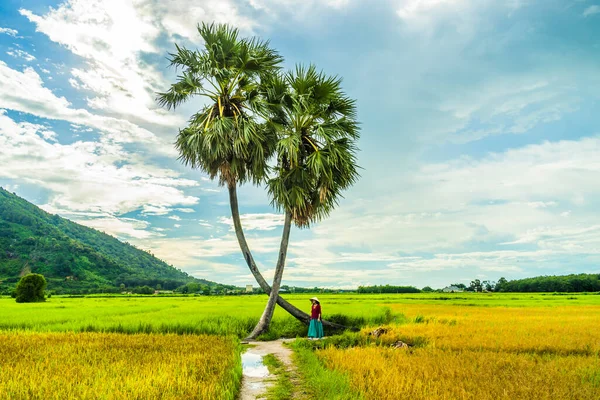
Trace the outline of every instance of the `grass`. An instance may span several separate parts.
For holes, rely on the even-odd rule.
[[[276,377],[275,384],[268,389],[267,394],[267,400],[287,400],[292,399],[294,388],[291,378],[284,365],[279,359],[272,354],[267,354],[262,360],[264,365],[268,367],[270,373]]]
[[[333,369],[327,368],[318,356],[313,350],[312,342],[305,339],[295,341],[292,345],[294,352],[294,361],[296,362],[301,379],[303,383],[303,390],[309,394],[309,398],[314,399],[343,400],[360,400],[364,399],[361,393],[352,387],[350,379],[348,374]]]
[[[0,299],[0,308],[2,312],[0,323],[0,330],[16,329],[43,332],[107,332],[133,334],[140,333],[211,334],[222,335],[232,335],[242,338],[250,332],[260,317],[267,298],[266,296],[201,296],[197,297],[123,296],[80,298],[73,298],[54,296],[44,303],[17,304],[14,300],[6,297]],[[363,304],[358,301],[348,314],[347,301],[330,297],[331,302],[327,306],[326,316],[354,326],[390,322],[390,310],[371,302]],[[263,336],[264,339],[287,337],[306,336],[307,328],[284,311],[278,308],[275,313],[270,332]],[[304,296],[293,296],[289,299],[299,307],[309,312],[308,294]]]
[[[16,400],[37,399],[177,399],[185,398],[235,400],[241,381],[241,368],[238,342],[231,337],[164,335],[129,335],[98,333],[48,333],[12,332],[0,334],[0,391],[2,399]]]

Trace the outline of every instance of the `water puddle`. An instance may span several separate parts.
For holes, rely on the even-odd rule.
[[[262,363],[262,356],[259,354],[253,353],[251,348],[242,354],[242,361],[243,375],[247,377],[254,378],[264,378],[269,376],[269,372],[267,367]]]

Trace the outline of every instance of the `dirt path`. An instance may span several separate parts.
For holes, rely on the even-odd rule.
[[[247,361],[243,369],[242,385],[239,398],[241,400],[252,400],[263,397],[268,389],[274,382],[273,375],[268,374],[266,367],[262,367],[255,361],[268,354],[272,354],[280,360],[292,377],[297,377],[296,368],[292,361],[292,350],[282,344],[295,339],[278,339],[280,340],[262,342],[258,341],[252,341],[247,343],[253,346],[245,352],[242,359]]]

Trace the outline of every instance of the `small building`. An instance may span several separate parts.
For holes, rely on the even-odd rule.
[[[456,286],[449,286],[444,288],[441,290],[445,293],[448,293],[463,292],[463,289],[460,288]]]
[[[246,285],[246,293],[252,293],[253,291],[253,286],[251,285]]]

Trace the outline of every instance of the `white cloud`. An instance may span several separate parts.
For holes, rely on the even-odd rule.
[[[591,16],[596,14],[600,13],[600,6],[598,5],[591,5],[584,10],[583,15],[585,17]]]
[[[240,11],[239,2],[228,0],[205,0],[201,2],[190,0],[176,0],[168,2],[152,2],[152,7],[149,13],[151,17],[160,22],[166,34],[171,36],[178,35],[188,39],[193,42],[200,40],[197,29],[197,25],[202,22],[228,23],[246,32],[252,32],[257,25],[256,21],[244,15]]]
[[[418,18],[429,14],[440,8],[445,9],[452,7],[458,7],[464,4],[464,0],[403,0],[399,6],[397,13],[400,18],[407,20]]]
[[[170,213],[172,211],[170,207],[164,206],[157,206],[146,204],[144,204],[142,208],[142,214],[145,215],[150,215],[154,216],[161,215],[166,215]]]
[[[284,215],[280,214],[265,213],[261,214],[242,214],[240,217],[243,228],[248,231],[256,230],[263,231],[267,231],[275,229],[284,224]],[[231,217],[221,217],[219,222],[223,224],[229,225],[231,230],[233,230],[233,221]]]
[[[197,24],[203,21],[229,23],[248,32],[256,25],[254,20],[242,15],[236,2],[229,0],[209,0],[201,2],[186,0],[165,2],[154,0],[70,0],[41,16],[22,8],[20,13],[36,24],[37,30],[86,60],[86,66],[71,69],[71,83],[75,88],[92,94],[87,101],[89,107],[117,115],[125,115],[149,123],[172,127],[185,124],[185,118],[159,108],[155,101],[156,92],[165,89],[169,83],[164,74],[146,60],[145,54],[165,56],[170,49],[160,48],[157,43],[162,36],[169,36],[171,40],[176,35],[198,43]]]
[[[425,165],[394,177],[393,183],[380,185],[386,189],[381,195],[371,190],[367,198],[359,200],[356,193],[326,220],[312,228],[313,237],[290,243],[289,263],[300,268],[315,268],[317,277],[323,270],[339,270],[339,265],[364,270],[364,283],[377,263],[386,263],[389,267],[388,281],[394,281],[430,271],[472,274],[477,270],[489,272],[492,278],[501,273],[511,276],[538,266],[560,265],[558,259],[594,256],[600,254],[600,219],[594,206],[596,198],[600,198],[600,187],[595,183],[600,172],[600,136],[571,141],[547,142],[487,155],[478,159],[463,157],[444,163]],[[483,248],[489,251],[469,251],[475,248]]]
[[[148,222],[134,219],[126,218],[106,217],[108,218],[78,219],[74,219],[74,221],[106,233],[120,237],[139,239],[145,239],[163,235],[149,230],[148,231],[149,224]]]
[[[224,264],[223,260],[214,260],[221,257],[232,256],[239,257],[238,261],[228,265],[235,265],[243,271],[248,270],[242,256],[241,251],[235,236],[229,235],[220,238],[208,239],[200,237],[168,238],[151,239],[137,242],[142,248],[150,250],[161,259],[168,260],[168,262],[180,267],[187,268],[203,266],[208,263],[216,262],[220,264]],[[256,256],[272,253],[277,251],[279,244],[279,238],[247,238],[250,247],[252,251]]]
[[[305,19],[309,14],[313,18],[318,16],[320,10],[329,8],[335,10],[340,10],[349,6],[354,1],[350,0],[250,0],[250,4],[256,9],[262,11],[271,16],[280,16],[283,14],[290,14],[291,17],[295,19]]]
[[[577,110],[581,101],[580,92],[573,83],[577,78],[570,74],[557,74],[552,71],[501,78],[488,82],[484,88],[478,87],[459,91],[447,95],[439,107],[442,112],[451,114],[459,125],[454,128],[454,132],[447,132],[443,135],[450,141],[456,143],[465,143],[478,140],[486,136],[511,133],[522,134],[541,124],[560,120],[566,114]],[[485,129],[471,129],[468,124],[475,120],[478,125],[489,126]],[[546,80],[545,74],[549,75]]]
[[[176,215],[172,215],[172,216],[167,217],[172,220],[179,221],[181,221],[181,217],[180,217]]]
[[[148,7],[147,2],[136,1],[96,0],[73,0],[64,3],[44,15],[37,15],[27,9],[21,9],[20,13],[36,24],[37,30],[47,35],[51,40],[60,44],[87,61],[87,65],[82,68],[72,68],[71,73],[74,78],[72,82],[78,88],[92,92],[94,96],[88,99],[88,106],[118,115],[128,115],[150,123],[172,126],[180,124],[183,120],[179,117],[158,108],[154,102],[155,92],[165,86],[164,78],[154,67],[143,60],[142,53],[160,53],[154,42],[162,33],[155,19],[143,13]]]
[[[147,164],[137,156],[126,151],[117,144],[102,142],[75,142],[68,145],[52,142],[54,136],[46,127],[28,123],[17,123],[0,111],[0,166],[0,177],[29,183],[50,191],[50,198],[45,207],[60,213],[87,213],[88,217],[95,216],[103,219],[102,227],[114,234],[122,234],[129,228],[123,224],[131,224],[131,220],[114,221],[115,216],[147,207],[160,210],[193,205],[199,202],[197,198],[185,195],[179,187],[189,187],[192,181],[179,178],[179,174],[173,171]],[[134,237],[144,237],[144,233],[139,233]]]
[[[16,58],[22,58],[29,62],[36,60],[36,57],[22,50],[17,49],[15,50],[7,51],[6,54]]]
[[[18,31],[14,29],[0,27],[0,34],[5,34],[13,37],[17,37],[18,33]]]
[[[155,144],[155,150],[159,152],[166,152],[171,155],[173,151],[171,146],[163,147],[157,137],[151,132],[125,120],[95,115],[83,109],[73,109],[70,102],[64,97],[58,97],[49,89],[45,87],[41,78],[33,68],[27,67],[22,72],[9,68],[4,62],[0,61],[0,79],[3,83],[0,87],[0,108],[15,110],[50,119],[63,120],[76,124],[94,128],[104,133],[112,140],[119,142],[130,142],[134,141]]]
[[[557,202],[551,201],[546,202],[540,201],[536,201],[532,202],[528,202],[527,205],[533,208],[544,208],[557,206],[558,204]]]

